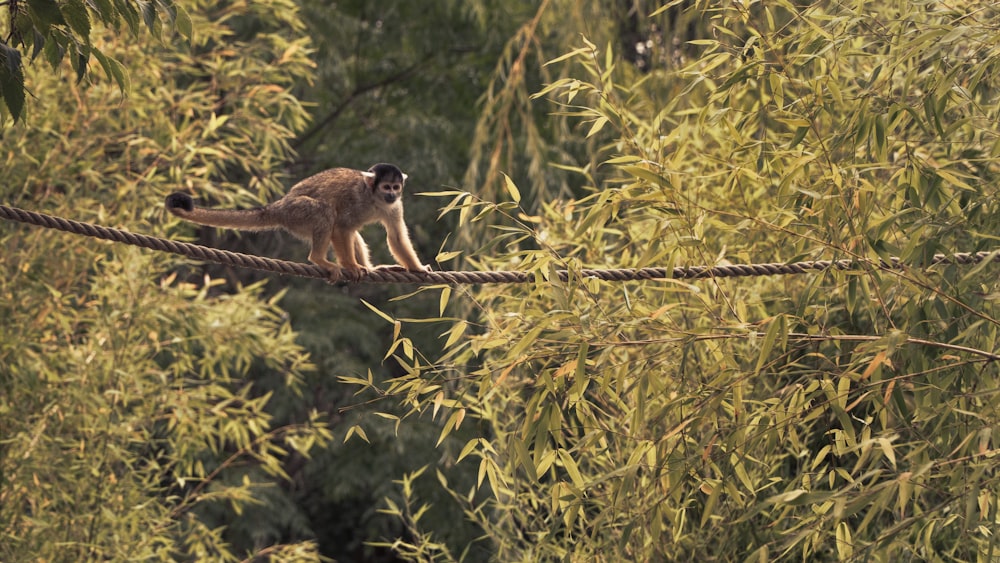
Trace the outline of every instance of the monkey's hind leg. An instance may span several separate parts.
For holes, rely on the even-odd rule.
[[[330,243],[330,238],[329,229],[316,229],[313,233],[310,252],[308,259],[315,264],[327,270],[330,282],[336,282],[340,280],[342,276],[342,268],[327,259],[327,255]]]
[[[330,237],[334,252],[341,267],[342,272],[354,280],[360,279],[369,269],[368,265],[363,263],[359,263],[356,254],[356,250],[358,250],[358,238],[360,238],[356,231],[342,230],[334,229]],[[368,256],[360,255],[361,260],[366,261]]]

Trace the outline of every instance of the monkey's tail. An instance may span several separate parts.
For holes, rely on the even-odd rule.
[[[267,207],[262,207],[245,210],[212,209],[195,206],[193,200],[188,194],[177,192],[167,196],[165,203],[166,209],[175,215],[189,221],[206,226],[244,230],[266,230],[279,228],[283,226],[275,220]]]

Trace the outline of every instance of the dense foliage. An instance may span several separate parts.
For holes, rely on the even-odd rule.
[[[468,488],[452,487],[455,497],[485,530],[499,560],[660,560],[749,559],[991,560],[997,556],[998,481],[995,468],[998,395],[995,268],[923,267],[935,252],[990,249],[996,246],[1000,48],[1000,13],[981,4],[674,3],[652,11],[655,18],[698,17],[707,33],[689,38],[695,55],[673,58],[671,44],[650,38],[651,70],[628,64],[609,35],[585,38],[545,67],[554,77],[535,98],[553,111],[548,127],[570,126],[589,149],[581,160],[538,152],[583,179],[580,195],[555,199],[547,191],[523,201],[517,183],[498,178],[497,204],[462,190],[441,193],[452,210],[487,243],[472,259],[479,267],[533,271],[537,283],[476,292],[474,321],[458,321],[447,334],[447,351],[431,365],[403,349],[409,374],[380,390],[444,421],[443,434],[472,425],[479,430],[458,457],[478,466],[478,485],[492,494],[484,503]],[[886,272],[864,261],[859,271],[797,277],[619,284],[580,278],[559,281],[553,270],[837,258],[877,261],[893,254],[916,267]],[[430,534],[407,546],[414,558],[452,556]],[[537,14],[538,37],[564,17],[553,2]],[[399,516],[421,529],[415,494]]]
[[[280,374],[286,387],[297,390],[311,363],[275,302],[257,284],[232,293],[219,292],[220,280],[184,274],[175,258],[5,223],[1,226],[0,297],[0,559],[5,561],[162,560],[238,560],[266,553],[282,560],[317,559],[317,549],[287,512],[256,513],[252,538],[241,538],[241,515],[259,505],[281,505],[289,463],[329,440],[322,417],[304,410],[278,426],[268,410],[271,394],[254,382],[258,374]],[[227,3],[189,3],[198,32],[189,40],[121,40],[112,34],[101,35],[100,49],[130,63],[131,94],[126,101],[116,83],[102,80],[78,85],[43,68],[28,75],[32,85],[46,94],[32,104],[30,121],[3,130],[4,203],[132,230],[164,234],[175,229],[162,210],[163,195],[190,184],[246,202],[252,197],[225,180],[238,176],[253,178],[263,191],[280,187],[273,165],[287,158],[289,138],[306,116],[300,103],[287,93],[292,83],[311,73],[299,22],[290,4],[275,2],[238,6]],[[252,43],[238,31],[251,23],[256,27]]]

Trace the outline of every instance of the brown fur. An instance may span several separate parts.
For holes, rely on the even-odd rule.
[[[367,224],[378,222],[386,228],[388,247],[398,264],[409,271],[426,271],[430,269],[418,260],[403,219],[402,190],[406,177],[396,166],[378,163],[367,172],[344,168],[326,170],[299,182],[282,198],[264,207],[246,210],[227,210],[196,207],[188,194],[176,193],[167,197],[166,206],[170,212],[186,220],[208,226],[256,231],[281,228],[311,243],[310,261],[328,270],[331,281],[337,281],[344,275],[356,279],[372,268],[368,248],[358,231]],[[340,267],[326,259],[331,244]]]

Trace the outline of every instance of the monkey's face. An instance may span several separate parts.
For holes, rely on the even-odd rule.
[[[403,186],[408,176],[394,165],[382,163],[374,165],[367,171],[362,173],[365,182],[369,188],[372,188],[377,198],[381,198],[387,205],[391,205],[401,198]]]
[[[377,189],[378,195],[382,197],[386,203],[391,205],[401,198],[403,183],[402,179],[397,181],[384,181],[378,184]]]

